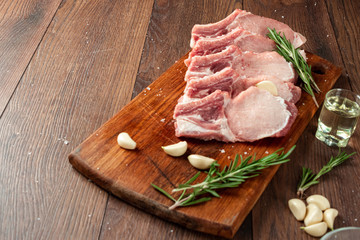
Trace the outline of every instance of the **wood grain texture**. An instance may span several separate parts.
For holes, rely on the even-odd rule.
[[[152,1],[65,1],[59,9],[26,71],[0,121],[0,134],[1,138],[0,159],[1,166],[0,173],[0,239],[98,239],[107,201],[109,195],[88,181],[71,168],[66,159],[71,149],[77,145],[130,100],[131,94],[152,8]]]
[[[173,111],[178,99],[182,96],[185,85],[184,79],[186,68],[183,61],[187,58],[186,54],[147,88],[73,151],[69,157],[70,163],[80,172],[100,186],[128,202],[155,215],[195,230],[228,238],[232,238],[276,172],[279,166],[268,168],[258,177],[247,181],[241,187],[236,189],[224,190],[221,199],[216,199],[196,207],[181,208],[177,210],[168,210],[172,202],[161,195],[151,187],[150,183],[154,183],[169,192],[176,186],[188,180],[196,171],[186,160],[186,156],[175,159],[167,155],[161,150],[161,146],[179,142],[178,138],[174,136],[174,123],[172,119]],[[258,159],[284,146],[286,152],[294,145],[315,113],[316,108],[309,94],[303,94],[297,105],[299,113],[288,134],[282,138],[269,138],[251,143],[239,143],[227,144],[216,141],[201,141],[193,139],[186,139],[188,143],[188,152],[213,157],[223,166],[229,162],[238,153],[247,155],[256,153]],[[323,92],[316,97],[320,104],[324,99],[325,93],[334,85],[340,74],[341,70],[325,60],[308,52],[308,62],[324,71],[323,75],[313,75],[319,87]],[[127,132],[137,143],[137,149],[133,151],[126,150],[119,147],[116,142],[117,136],[121,132]]]
[[[137,96],[141,91],[154,81],[185,53],[190,50],[189,42],[193,25],[199,23],[215,22],[227,16],[235,8],[241,8],[241,4],[237,1],[176,1],[173,0],[169,1],[155,1],[145,43],[133,93],[133,97]],[[111,195],[107,209],[118,209],[121,211],[106,211],[104,222],[109,222],[110,230],[104,224],[100,238],[103,239],[118,239],[125,238],[136,239],[143,238],[143,233],[136,229],[152,229],[147,233],[149,238],[166,239],[210,239],[209,235],[189,230],[176,224],[157,219],[155,224],[148,225],[154,221],[152,215],[142,213],[139,218],[139,210]],[[251,216],[248,217],[236,235],[240,239],[251,239],[251,221]],[[124,218],[128,221],[124,229]],[[172,229],[174,234],[169,234],[169,229]],[[212,236],[211,240],[220,238]]]
[[[292,198],[296,197],[296,188],[301,172],[301,167],[306,166],[318,171],[329,159],[331,155],[337,154],[337,149],[331,149],[315,138],[318,117],[320,110],[315,115],[297,142],[297,148],[292,156],[292,160],[289,164],[285,164],[278,172],[256,205],[253,210],[253,224],[254,228],[253,233],[254,239],[314,239],[298,229],[302,224],[294,220],[287,206],[287,201]],[[308,38],[304,48],[333,62],[337,65],[344,68],[344,64],[338,47],[336,35],[334,30],[324,1],[265,1],[261,7],[255,3],[248,1],[244,5],[250,8],[254,8],[268,16],[284,22],[303,34]],[[342,208],[340,212],[340,216],[336,221],[335,226],[343,226],[358,225],[353,219],[360,214],[354,214],[353,209],[341,207],[349,200],[351,204],[358,199],[358,190],[356,182],[360,182],[358,178],[353,179],[357,170],[353,170],[358,166],[358,157],[355,157],[351,164],[343,166],[334,172],[334,176],[332,181],[330,181],[331,177],[324,176],[323,183],[308,190],[308,194],[322,193],[329,198],[334,207]],[[348,79],[344,73],[334,86],[350,89]],[[348,176],[346,181],[351,183],[351,190],[347,189],[344,191],[339,182],[346,184],[339,179]],[[354,136],[350,144],[354,141],[358,142],[357,138]],[[350,152],[355,148],[351,147],[346,151]],[[352,224],[349,224],[349,218],[352,218]],[[286,223],[286,231],[284,231],[284,223]],[[341,220],[345,215],[347,219]],[[343,205],[338,203],[343,201]],[[265,215],[270,217],[262,217]]]
[[[103,191],[70,167],[67,161],[67,154],[75,147],[157,78],[190,49],[189,45],[190,31],[194,24],[214,22],[224,18],[236,8],[240,8],[285,22],[308,38],[306,49],[343,68],[343,74],[334,86],[359,91],[359,1],[345,0],[324,1],[286,0],[255,1],[239,0],[226,1],[210,0],[189,1],[161,0],[157,1],[103,0],[80,1],[68,0],[2,0],[0,4],[0,156],[0,239],[213,239],[223,239],[187,229],[144,212]],[[317,171],[337,150],[326,146],[314,138],[319,110],[297,142],[297,148],[291,157],[292,161],[281,166],[261,197],[233,239],[313,239],[299,230],[300,223],[294,220],[287,208],[287,200],[294,196],[301,166],[308,166]],[[309,189],[309,193],[324,193],[339,210],[339,216],[334,223],[336,227],[353,225],[359,226],[359,213],[356,207],[359,197],[359,156],[322,178],[322,183]],[[360,135],[358,128],[346,151],[359,151]]]
[[[0,117],[20,80],[30,60],[39,44],[53,17],[61,2],[61,0],[46,1],[47,0],[31,0],[27,1],[17,0],[8,0],[0,2],[0,59],[3,59],[0,62]]]

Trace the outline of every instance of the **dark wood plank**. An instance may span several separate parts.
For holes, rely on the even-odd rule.
[[[0,121],[0,186],[0,239],[98,239],[108,197],[107,193],[100,189],[76,172],[67,161],[67,156],[71,150],[130,100],[153,3],[149,1],[134,1],[65,1],[55,16]],[[14,35],[21,39],[21,31]],[[43,14],[48,14],[44,9]]]
[[[178,99],[182,96],[185,85],[184,79],[186,67],[183,61],[188,57],[185,55],[154,82],[73,151],[69,157],[71,164],[84,175],[106,190],[134,205],[158,216],[196,230],[224,237],[233,237],[241,224],[256,202],[278,169],[278,166],[267,169],[258,177],[248,181],[239,188],[225,191],[221,199],[216,199],[193,208],[182,208],[175,210],[168,210],[171,202],[151,187],[149,183],[154,183],[169,192],[175,186],[186,181],[197,172],[186,160],[186,156],[177,159],[167,156],[160,147],[180,141],[174,134],[175,130],[172,119],[173,111]],[[189,147],[188,152],[214,157],[224,167],[237,153],[254,154],[259,158],[284,147],[286,151],[290,149],[300,136],[317,109],[309,94],[303,94],[297,105],[299,112],[295,121],[287,135],[282,138],[270,138],[250,143],[241,143],[227,144],[216,141],[200,141],[192,139],[186,139]],[[324,74],[313,76],[319,87],[323,92],[316,97],[319,103],[323,101],[325,93],[334,85],[342,70],[315,55],[308,53],[308,62],[312,64],[323,68]],[[131,151],[120,148],[117,143],[117,135],[121,132],[127,132],[138,143],[137,150]],[[221,149],[227,154],[222,154]]]
[[[1,1],[0,6],[0,60],[0,116],[1,116],[18,83],[35,51],[61,2],[61,0],[46,1],[38,0],[31,0],[27,1],[17,0],[7,0],[5,1]]]
[[[302,166],[306,166],[318,171],[329,159],[330,156],[336,154],[337,150],[328,147],[316,139],[315,135],[319,110],[298,141],[296,150],[292,155],[292,161],[282,166],[258,202],[253,210],[253,229],[254,239],[313,239],[298,228],[303,225],[296,221],[290,212],[287,205],[287,201],[296,196],[296,186],[300,176]],[[343,63],[337,42],[336,35],[332,26],[324,1],[303,1],[289,2],[282,4],[277,1],[269,1],[260,6],[249,1],[245,1],[244,7],[249,7],[251,11],[261,12],[267,16],[284,22],[306,36],[308,40],[304,47],[305,49],[313,52],[331,61],[340,67],[344,67]],[[335,227],[350,226],[349,222],[354,223],[355,216],[349,212],[354,210],[348,207],[354,204],[352,199],[358,199],[358,187],[359,179],[354,179],[354,172],[357,167],[358,156],[351,164],[343,166],[332,173],[335,177],[324,177],[323,183],[308,190],[308,194],[312,194],[316,193],[323,194],[329,198],[334,207],[339,208],[340,216],[336,221]],[[348,80],[344,73],[335,85],[337,87],[350,88]],[[349,189],[340,188],[340,182],[344,185],[350,182]],[[348,200],[346,199],[351,199],[349,205],[345,204]],[[343,28],[340,23],[339,28]],[[347,149],[349,153],[352,149]],[[352,217],[352,222],[348,220]],[[351,140],[352,143],[356,137]]]

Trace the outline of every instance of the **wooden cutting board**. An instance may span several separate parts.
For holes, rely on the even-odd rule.
[[[81,144],[69,155],[69,159],[74,168],[101,187],[133,205],[157,216],[195,230],[228,238],[232,238],[280,166],[275,166],[264,170],[260,176],[248,180],[238,188],[219,191],[222,198],[217,198],[200,205],[169,210],[172,201],[153,189],[150,184],[154,183],[169,192],[177,185],[185,182],[198,171],[187,162],[186,156],[191,153],[197,153],[217,159],[222,166],[227,165],[238,153],[246,157],[255,154],[259,158],[283,147],[287,150],[296,143],[298,139],[317,110],[310,96],[304,92],[297,105],[299,114],[289,133],[283,138],[270,138],[250,143],[224,143],[216,141],[204,141],[174,137],[174,130],[173,111],[178,99],[183,93],[185,85],[184,76],[187,69],[183,62],[188,57],[185,55],[135,98],[117,114],[102,126]],[[326,92],[332,88],[341,73],[341,69],[333,65],[329,62],[308,52],[308,63],[313,66],[314,78],[322,92],[316,96],[320,105],[323,101]],[[167,155],[162,151],[161,146],[176,143],[181,140],[188,140],[188,154],[182,157],[174,158]],[[121,149],[117,143],[117,135],[121,132],[127,132],[137,143],[137,149],[133,151]]]

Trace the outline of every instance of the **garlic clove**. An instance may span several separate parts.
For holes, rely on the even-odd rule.
[[[124,132],[122,132],[118,135],[117,140],[117,141],[121,148],[132,150],[136,148],[136,142],[130,137],[128,133]]]
[[[188,159],[191,165],[196,168],[202,170],[208,169],[215,160],[211,158],[196,154],[192,154],[188,156]]]
[[[278,96],[278,93],[276,85],[271,81],[270,81],[264,80],[266,81],[262,81],[256,84],[255,86],[259,88],[267,91],[271,93],[272,95],[277,96]]]
[[[306,212],[306,206],[304,202],[302,200],[298,199],[294,198],[296,199],[291,199],[288,201],[288,205],[292,213],[297,220],[300,221],[304,220]]]
[[[337,210],[333,208],[328,208],[330,209],[325,210],[324,215],[324,221],[327,225],[329,229],[333,230],[334,221],[335,219],[338,215],[338,210]]]
[[[320,222],[323,220],[323,214],[321,210],[316,204],[310,203],[307,207],[307,213],[305,217],[304,222],[305,226],[309,226]]]
[[[162,146],[162,148],[168,155],[176,157],[181,156],[187,151],[187,146],[188,146],[186,141],[182,141],[175,144],[164,146]]]
[[[306,201],[308,204],[313,203],[315,204],[323,211],[329,208],[330,208],[330,204],[328,200],[328,199],[321,195],[310,195],[306,200]]]
[[[324,222],[320,222],[306,227],[301,227],[305,232],[314,237],[320,237],[324,235],[326,233],[327,229],[327,224]]]

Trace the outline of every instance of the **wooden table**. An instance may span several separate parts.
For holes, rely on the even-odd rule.
[[[317,1],[186,1],[121,0],[115,1],[5,0],[0,3],[0,175],[0,239],[218,239],[220,238],[189,230],[146,213],[105,192],[73,169],[68,161],[67,155],[88,136],[109,119],[178,59],[190,50],[189,43],[191,29],[194,24],[214,22],[224,18],[237,7],[284,22],[308,38],[304,48],[343,68],[343,73],[335,86],[352,90],[360,94],[360,20],[359,16],[360,2],[351,0]],[[296,186],[303,165],[318,171],[337,150],[326,146],[314,137],[319,110],[297,143],[297,148],[291,156],[292,161],[281,167],[233,239],[313,239],[299,229],[301,224],[294,219],[287,207],[287,201],[296,196]],[[360,170],[359,155],[322,178],[320,184],[309,189],[308,194],[318,193],[325,195],[340,214],[335,223],[336,228],[347,226],[360,226],[360,210],[358,206],[360,195]],[[346,151],[360,151],[360,130],[352,138]]]

